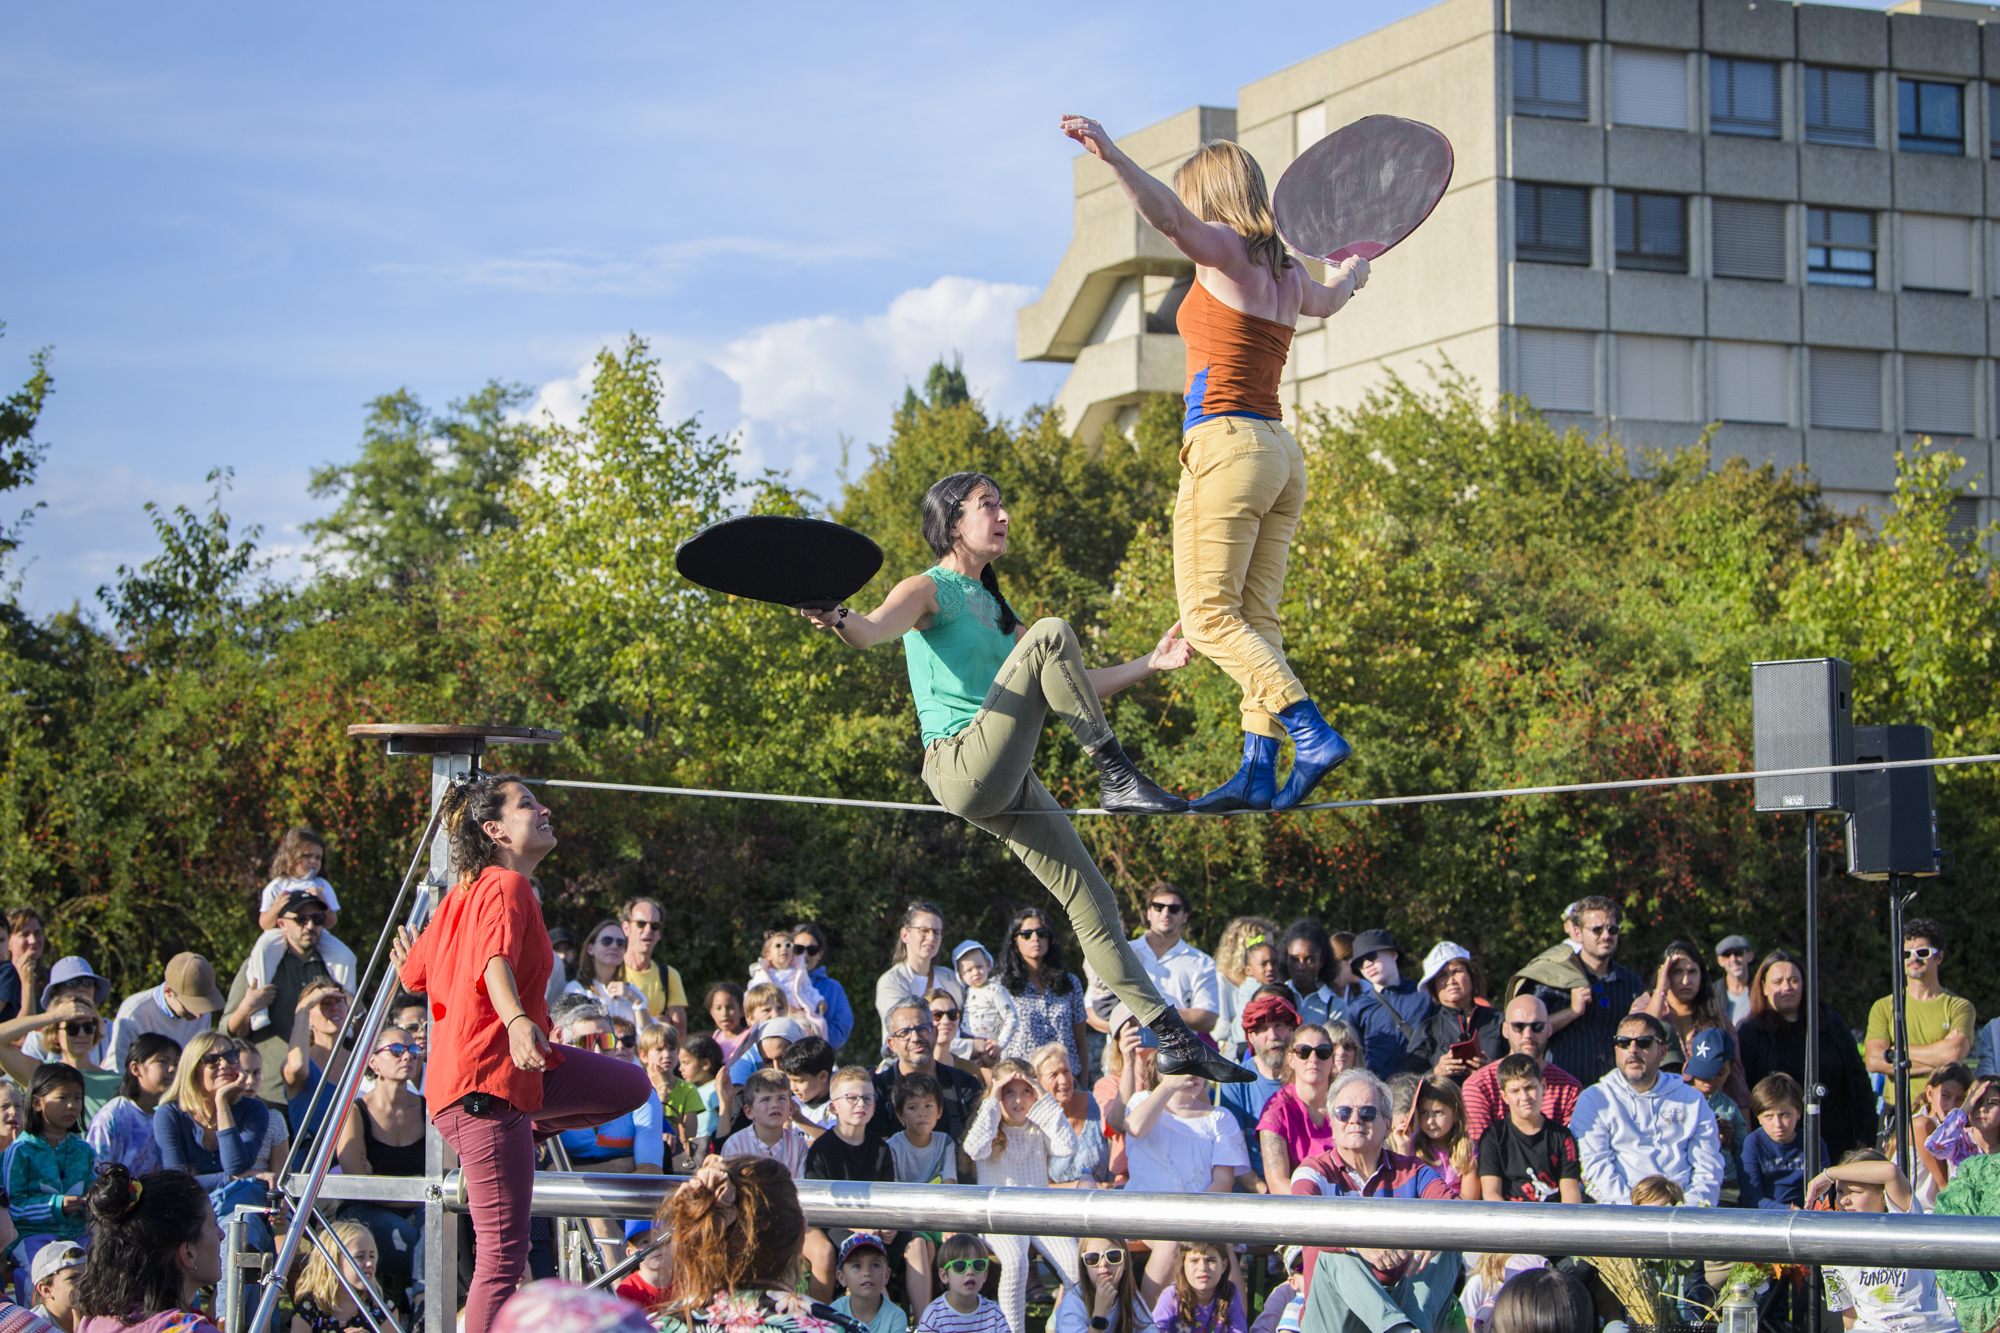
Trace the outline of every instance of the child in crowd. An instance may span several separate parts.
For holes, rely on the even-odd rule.
[[[907,1333],[909,1325],[905,1311],[886,1297],[890,1271],[887,1249],[880,1236],[867,1232],[855,1232],[841,1243],[838,1254],[838,1279],[844,1293],[832,1303],[834,1309],[866,1325],[869,1333]]]
[[[907,1184],[958,1184],[956,1144],[951,1136],[937,1128],[942,1116],[944,1098],[942,1088],[932,1075],[915,1072],[898,1080],[891,1095],[892,1106],[903,1129],[887,1138],[896,1169],[896,1181]]]
[[[86,1260],[85,1252],[75,1242],[59,1241],[47,1245],[36,1255],[32,1268],[33,1312],[68,1333],[75,1333],[79,1317],[76,1307],[76,1284]]]
[[[289,1326],[291,1333],[340,1333],[351,1328],[367,1328],[355,1300],[337,1277],[325,1254],[314,1248],[294,1289],[294,1314]],[[340,1259],[340,1270],[349,1285],[359,1287],[363,1284],[356,1270],[372,1279],[376,1272],[379,1252],[371,1231],[359,1222],[345,1219],[332,1223],[334,1231],[352,1258],[352,1264],[344,1257]]]
[[[773,985],[781,992],[780,1013],[799,1022],[814,1034],[824,1037],[826,1003],[811,979],[804,955],[799,952],[790,930],[766,931],[758,962],[749,970],[752,983]]]
[[[1958,1166],[1970,1157],[1995,1151],[2000,1145],[2000,1079],[1983,1075],[1971,1084],[1961,1105],[1949,1113],[1923,1145],[1940,1167],[1936,1177],[1940,1189],[1945,1186]]]
[[[720,1152],[725,1157],[747,1154],[779,1161],[796,1180],[802,1175],[809,1143],[804,1134],[792,1124],[794,1106],[787,1075],[774,1068],[756,1070],[745,1083],[743,1093],[750,1126],[727,1139]]]
[[[988,1090],[966,1131],[965,1151],[976,1163],[980,1186],[1050,1188],[1050,1159],[1075,1154],[1077,1138],[1061,1107],[1039,1086],[1031,1069],[1022,1060],[1004,1059],[995,1066]],[[1025,1333],[1027,1284],[1033,1251],[1039,1251],[1059,1273],[1064,1285],[1075,1286],[1080,1279],[1076,1241],[1068,1236],[995,1235],[985,1238],[1001,1264],[1000,1305],[1016,1333]]]
[[[708,1106],[698,1086],[682,1077],[679,1032],[670,1024],[655,1019],[639,1031],[637,1041],[638,1054],[664,1110],[667,1123],[690,1155],[696,1147],[700,1116]],[[700,1158],[691,1158],[697,1166]]]
[[[95,1174],[96,1153],[76,1130],[83,1108],[84,1086],[79,1071],[58,1061],[40,1064],[30,1081],[24,1131],[0,1160],[0,1179],[4,1179],[10,1214],[21,1239],[18,1254],[29,1261],[45,1243],[79,1239],[85,1233],[84,1198]]]
[[[19,1086],[11,1082],[0,1083],[0,1152],[13,1145],[21,1133],[25,1122],[26,1106],[25,1095]]]
[[[744,988],[735,982],[721,981],[710,986],[704,998],[704,1006],[714,1024],[714,1030],[710,1035],[720,1050],[722,1067],[735,1060],[753,1037],[753,1028],[745,1019],[746,1000]]]
[[[990,1262],[989,1252],[979,1236],[962,1232],[947,1239],[938,1249],[937,1273],[945,1292],[925,1307],[917,1325],[918,1333],[1013,1333],[999,1305],[981,1295]]]
[[[1969,1067],[1958,1061],[1941,1067],[1930,1076],[1912,1119],[1913,1143],[1917,1169],[1909,1174],[1915,1194],[1927,1208],[1934,1205],[1937,1192],[1949,1178],[1949,1166],[1928,1148],[1928,1141],[1963,1103],[1973,1081]]]
[[[1825,1265],[1823,1269],[1827,1309],[1840,1312],[1846,1328],[1863,1333],[1955,1333],[1961,1327],[1950,1306],[1940,1297],[1934,1271],[1880,1266]],[[1807,1206],[1832,1191],[1840,1212],[1921,1214],[1924,1210],[1903,1173],[1878,1150],[1861,1149],[1848,1152],[1837,1166],[1827,1168],[1809,1182],[1803,1191]]]
[[[313,895],[325,903],[327,913],[326,928],[329,932],[336,927],[339,911],[338,899],[331,885],[321,874],[325,851],[322,838],[310,827],[295,827],[285,834],[273,858],[271,869],[272,877],[260,894],[258,926],[260,930],[267,931],[277,927],[286,898],[295,892]]]
[[[1542,1108],[1544,1085],[1540,1066],[1531,1055],[1513,1054],[1501,1059],[1495,1074],[1508,1115],[1486,1131],[1479,1141],[1477,1157],[1482,1199],[1493,1201],[1559,1202],[1577,1204],[1583,1202],[1579,1156],[1570,1130],[1547,1119]]]
[[[796,1107],[793,1120],[809,1139],[816,1139],[835,1124],[835,1111],[829,1102],[830,1090],[829,1081],[837,1063],[834,1049],[823,1037],[808,1035],[793,1043],[778,1058],[775,1065],[787,1076]],[[816,1298],[824,1300],[830,1297],[830,1282],[828,1295]]]
[[[719,1143],[722,1130],[733,1122],[736,1110],[735,1090],[729,1079],[724,1054],[711,1033],[697,1033],[688,1038],[680,1053],[681,1077],[699,1093],[703,1105],[696,1118],[695,1140],[690,1140],[690,1151],[698,1163]]]
[[[1152,1315],[1138,1288],[1137,1263],[1131,1260],[1131,1246],[1121,1238],[1083,1237],[1078,1240],[1083,1282],[1063,1291],[1048,1323],[1049,1333],[1151,1333]],[[1278,1289],[1286,1292],[1285,1302],[1290,1300],[1289,1287]]]
[[[1547,1259],[1541,1255],[1497,1253],[1466,1254],[1470,1271],[1460,1298],[1466,1329],[1473,1333],[1488,1333],[1498,1293],[1506,1282],[1519,1273],[1547,1266]]]
[[[1230,1032],[1233,1053],[1239,1056],[1248,1048],[1248,1036],[1242,1028],[1242,1014],[1261,987],[1282,985],[1276,945],[1270,935],[1250,935],[1244,946],[1244,981],[1236,988],[1235,1011]]]
[[[1174,1281],[1162,1291],[1153,1309],[1154,1324],[1164,1333],[1247,1333],[1247,1322],[1242,1296],[1229,1276],[1230,1262],[1226,1246],[1214,1241],[1181,1241]]]
[[[1797,1209],[1803,1202],[1804,1170],[1803,1144],[1798,1130],[1804,1115],[1803,1092],[1797,1081],[1781,1071],[1763,1078],[1752,1090],[1752,1112],[1760,1127],[1748,1137],[1740,1154],[1742,1205],[1776,1210]]]
[[[1652,1279],[1653,1285],[1670,1303],[1665,1307],[1670,1316],[1691,1322],[1699,1320],[1703,1308],[1714,1304],[1714,1290],[1706,1284],[1703,1263],[1693,1259],[1647,1258],[1640,1261]],[[1663,1175],[1652,1175],[1635,1182],[1630,1193],[1633,1206],[1679,1207],[1685,1203],[1685,1192],[1680,1185]],[[1724,1263],[1715,1265],[1717,1277],[1723,1277],[1732,1265]],[[1629,1311],[1633,1316],[1633,1322],[1645,1322],[1645,1316]]]
[[[763,1027],[785,1016],[786,998],[781,988],[771,982],[761,982],[751,986],[744,992],[743,1006],[753,1039],[760,1033]]]
[[[978,941],[967,939],[954,948],[953,961],[957,974],[965,989],[960,1029],[962,1036],[989,1040],[1003,1050],[1018,1026],[1018,1014],[1012,995],[995,979],[991,955]]]
[[[1391,1143],[1393,1150],[1416,1157],[1433,1167],[1451,1188],[1457,1189],[1463,1199],[1481,1198],[1479,1174],[1470,1139],[1466,1133],[1463,1097],[1456,1083],[1448,1078],[1433,1077],[1419,1081],[1412,1109]]]
[[[836,1117],[834,1127],[815,1141],[806,1158],[805,1178],[809,1179],[895,1183],[895,1161],[885,1139],[871,1129],[876,1096],[872,1072],[861,1066],[847,1066],[831,1075],[831,1101]],[[881,1235],[886,1255],[905,1264],[907,1288],[913,1303],[927,1303],[930,1291],[929,1274],[934,1247],[930,1242],[891,1231]],[[811,1228],[807,1233],[803,1251],[810,1267],[811,1292],[815,1300],[831,1300],[838,1266],[834,1247],[847,1239],[847,1235]]]
[[[1690,1039],[1688,1055],[1682,1070],[1682,1078],[1705,1097],[1717,1120],[1724,1168],[1721,1201],[1726,1206],[1735,1205],[1740,1199],[1739,1158],[1751,1132],[1743,1113],[1725,1089],[1738,1077],[1726,1036],[1718,1029],[1703,1029]]]

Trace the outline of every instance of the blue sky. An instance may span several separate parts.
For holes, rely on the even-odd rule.
[[[234,466],[233,517],[265,526],[265,544],[296,571],[300,524],[325,508],[305,495],[309,468],[353,456],[366,400],[404,384],[438,407],[493,377],[530,384],[553,411],[573,406],[588,356],[606,341],[637,330],[666,357],[673,407],[742,433],[748,456],[830,496],[843,435],[860,448],[883,437],[893,399],[939,354],[962,350],[976,393],[1006,414],[1053,395],[1065,368],[1013,362],[1013,310],[1036,296],[1069,239],[1069,144],[1053,128],[1062,111],[1092,113],[1120,134],[1198,103],[1233,104],[1238,86],[1423,7],[1413,0],[1370,3],[1185,5],[1001,6],[641,5],[614,0],[580,9],[512,4],[284,6],[10,6],[0,16],[0,147],[10,188],[0,255],[0,393],[20,384],[31,348],[53,346],[57,390],[38,433],[50,446],[24,551],[23,605],[40,614],[68,605],[156,549],[141,504],[201,503],[210,467]]]

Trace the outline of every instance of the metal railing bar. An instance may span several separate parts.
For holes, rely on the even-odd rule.
[[[662,1234],[641,1248],[631,1253],[617,1265],[589,1284],[592,1288],[609,1289],[618,1281],[638,1269],[645,1259],[672,1239],[672,1231]]]

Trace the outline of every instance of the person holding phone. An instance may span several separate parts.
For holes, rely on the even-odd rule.
[[[1482,999],[1485,988],[1484,970],[1470,952],[1450,941],[1442,941],[1426,955],[1420,987],[1437,1005],[1412,1052],[1412,1062],[1462,1085],[1473,1072],[1508,1053],[1501,1013]]]

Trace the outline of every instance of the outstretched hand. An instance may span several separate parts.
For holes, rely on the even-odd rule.
[[[1148,667],[1155,671],[1174,670],[1185,666],[1192,660],[1194,653],[1191,643],[1181,637],[1181,622],[1177,621],[1164,635],[1148,659]]]
[[[1099,123],[1088,117],[1071,114],[1061,117],[1060,126],[1064,134],[1082,144],[1092,155],[1107,161],[1117,150],[1111,138]]]

